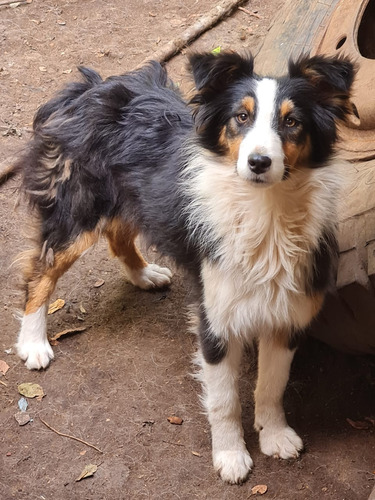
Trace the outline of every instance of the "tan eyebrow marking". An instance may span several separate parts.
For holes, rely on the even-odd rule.
[[[249,114],[253,114],[254,112],[255,105],[255,101],[253,97],[247,96],[242,101],[242,105]]]
[[[294,105],[292,101],[290,99],[286,99],[281,103],[280,110],[280,115],[282,118],[286,116],[294,109]]]

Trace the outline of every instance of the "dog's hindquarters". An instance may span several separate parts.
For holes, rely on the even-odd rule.
[[[82,233],[64,249],[55,253],[51,247],[47,250],[42,247],[33,252],[25,268],[26,306],[17,343],[17,350],[19,355],[26,363],[27,368],[32,369],[46,368],[53,357],[53,352],[47,337],[47,319],[48,301],[55,288],[57,281],[86,250],[96,243],[102,233],[106,236],[112,253],[123,264],[126,275],[133,284],[143,289],[167,286],[170,282],[172,275],[171,271],[167,268],[147,263],[136,246],[135,240],[137,233],[133,227],[119,218],[114,218],[106,223],[103,228],[97,228],[93,231]]]
[[[34,120],[34,137],[27,152],[18,164],[23,173],[23,190],[37,218],[36,249],[30,254],[25,273],[26,307],[17,344],[19,355],[30,369],[46,368],[53,356],[46,334],[46,319],[48,300],[54,289],[57,281],[81,255],[103,235],[107,238],[113,255],[119,258],[130,281],[143,289],[168,285],[172,274],[170,270],[145,261],[134,242],[139,230],[141,208],[137,204],[139,184],[150,178],[149,173],[137,167],[143,166],[148,155],[146,147],[140,148],[138,142],[133,140],[132,134],[144,131],[144,140],[148,140],[150,124],[158,129],[165,123],[172,125],[163,107],[155,107],[153,118],[143,103],[131,104],[135,96],[155,92],[155,87],[167,85],[166,74],[156,62],[138,72],[103,81],[94,71],[82,69],[85,82],[70,84],[56,97],[40,108]],[[164,106],[170,109],[171,96],[175,98],[179,111],[185,114],[190,125],[190,116],[175,91],[165,88]],[[165,155],[165,148],[160,147],[160,155]],[[167,134],[165,140],[169,141],[173,134]],[[155,132],[155,141],[160,138]]]

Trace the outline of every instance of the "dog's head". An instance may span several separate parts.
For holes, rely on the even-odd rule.
[[[261,77],[253,73],[253,57],[234,53],[210,54],[191,54],[189,60],[197,91],[191,102],[195,108],[195,120],[197,132],[203,147],[216,154],[227,158],[235,165],[239,176],[257,185],[269,186],[288,178],[296,168],[303,167],[313,168],[325,165],[333,150],[333,146],[337,139],[337,120],[344,120],[352,111],[349,98],[355,70],[353,65],[348,58],[310,57],[304,56],[294,62],[289,62],[289,74],[281,78]]]

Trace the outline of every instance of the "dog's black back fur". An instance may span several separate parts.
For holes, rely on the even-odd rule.
[[[56,97],[40,108],[34,120],[34,137],[26,154],[21,161],[23,173],[23,186],[31,203],[40,211],[42,228],[41,232],[42,242],[55,252],[67,248],[81,232],[94,230],[100,220],[120,216],[148,235],[150,243],[156,244],[162,253],[170,255],[186,268],[197,268],[196,255],[192,248],[187,251],[183,207],[186,203],[178,185],[178,171],[185,164],[176,145],[186,142],[194,126],[191,111],[158,63],[154,62],[140,70],[103,81],[97,72],[80,67],[85,81],[70,84]],[[160,200],[164,200],[169,206],[161,206]],[[158,227],[164,228],[162,237]],[[171,213],[178,215],[170,218]]]

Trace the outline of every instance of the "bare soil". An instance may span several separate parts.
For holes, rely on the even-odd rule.
[[[12,350],[19,324],[15,308],[23,302],[17,291],[15,258],[28,245],[21,229],[27,216],[24,207],[15,210],[17,179],[6,184],[0,192],[0,356],[11,368],[0,379],[0,498],[5,499],[190,499],[248,499],[254,485],[265,484],[269,487],[263,498],[282,500],[306,499],[367,500],[374,485],[375,460],[374,417],[374,358],[348,356],[310,338],[304,342],[296,357],[285,399],[287,416],[306,443],[306,450],[297,461],[280,461],[261,456],[253,428],[253,390],[255,385],[256,365],[251,350],[245,355],[241,385],[245,437],[256,466],[248,481],[243,486],[229,486],[220,481],[212,468],[209,428],[199,400],[200,386],[191,375],[196,340],[188,330],[184,309],[189,302],[189,285],[178,271],[169,290],[144,292],[132,287],[119,272],[118,264],[110,258],[103,242],[89,252],[62,278],[52,299],[64,298],[66,306],[48,318],[50,335],[68,328],[87,326],[85,331],[62,339],[54,346],[55,360],[46,371],[29,372]],[[26,144],[33,115],[37,108],[66,82],[77,77],[77,66],[83,64],[95,68],[105,77],[130,70],[214,6],[209,0],[111,0],[104,2],[97,0],[34,1],[30,4],[11,8],[0,8],[0,142],[0,168],[7,166]],[[255,54],[283,0],[256,0],[244,6],[259,13],[259,18],[239,11],[204,35],[193,45],[194,49],[212,50],[216,47],[252,50]],[[41,401],[29,399],[30,423],[20,427],[15,418],[19,396],[16,386],[23,382],[37,382],[47,394]],[[167,64],[171,75],[187,91],[190,84],[186,76],[184,55],[180,55]],[[42,423],[41,419],[60,432],[74,436],[101,449],[100,453],[82,443],[57,434]],[[96,464],[98,468],[94,476],[76,482],[86,464]],[[171,425],[166,419],[173,414],[183,418],[183,425]],[[361,431],[348,423],[347,419],[368,424]],[[98,280],[104,280],[103,286],[95,287]],[[151,254],[149,259],[160,260],[157,255]]]

